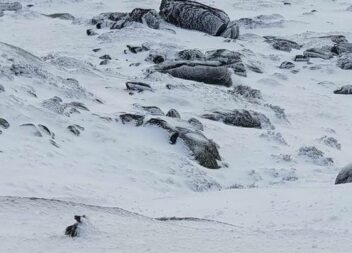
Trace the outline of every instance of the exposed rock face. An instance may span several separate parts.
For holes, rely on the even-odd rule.
[[[182,28],[193,30],[201,31],[209,34],[215,36],[219,36],[225,31],[230,20],[227,14],[222,11],[200,3],[194,1],[184,0],[162,0],[160,8],[160,14],[162,18],[166,21]]]
[[[200,63],[184,62],[174,62],[176,63],[163,64],[159,64],[157,70],[158,71],[163,73],[167,73],[177,78],[195,81],[209,84],[220,85],[228,87],[232,85],[231,72],[225,67],[221,66],[211,65],[206,63],[198,62]]]
[[[289,52],[293,51],[291,50],[293,49],[297,49],[297,50],[301,48],[301,45],[293,41],[282,39],[272,36],[266,36],[264,37],[266,42],[272,45],[273,48],[279,50]]]
[[[339,184],[352,183],[352,164],[348,165],[341,170],[336,179],[335,184]]]
[[[350,95],[352,94],[352,85],[348,85],[344,86],[339,89],[334,91],[335,94]]]
[[[221,121],[226,124],[229,125],[248,128],[272,128],[272,126],[270,120],[264,115],[263,114],[252,111],[242,110],[232,110],[234,111],[226,112],[220,112],[216,111],[216,112],[210,114],[206,114],[202,116],[204,118],[215,121]]]
[[[342,43],[338,43],[331,48],[331,52],[337,55],[340,55],[346,53],[352,53],[352,43],[349,43],[346,42]]]
[[[352,53],[348,53],[341,55],[338,60],[337,64],[341,69],[348,70],[352,70]]]

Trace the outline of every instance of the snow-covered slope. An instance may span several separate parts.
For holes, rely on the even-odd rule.
[[[1,224],[5,224],[0,230],[0,252],[35,252],[52,250],[58,252],[102,252],[118,250],[122,252],[189,252],[193,251],[242,252],[293,252],[328,252],[345,252],[348,248],[351,204],[348,198],[351,186],[336,187],[333,182],[341,168],[351,162],[352,122],[349,111],[352,105],[352,96],[333,94],[342,86],[352,84],[352,70],[343,70],[337,66],[338,56],[326,60],[313,58],[308,62],[296,62],[293,69],[280,69],[281,62],[290,61],[308,49],[334,46],[334,35],[340,35],[352,42],[352,31],[349,25],[352,21],[351,3],[341,0],[331,1],[319,0],[201,1],[226,12],[232,20],[253,18],[240,24],[241,37],[236,41],[176,27],[163,21],[158,31],[140,23],[116,30],[94,28],[90,19],[103,12],[130,12],[135,8],[159,9],[160,1],[58,0],[22,0],[22,11],[5,11],[0,18],[0,192],[2,196],[0,214]],[[195,48],[202,52],[223,49],[239,52],[247,71],[247,77],[232,74],[233,87],[227,87],[177,79],[170,75],[153,72],[154,63],[146,59],[153,54],[163,55],[166,60],[173,60],[178,51]],[[187,121],[192,118],[198,119],[204,127],[202,136],[216,143],[221,159],[218,170],[210,170],[200,165],[193,150],[182,140],[170,146],[168,132],[151,125],[137,127],[133,124],[124,124],[119,116],[124,113],[145,115],[146,119],[159,117],[174,125],[196,131]],[[237,127],[206,119],[201,115],[231,110],[249,110],[265,115],[272,123],[262,129]],[[89,215],[97,229],[89,239],[82,238],[73,242],[62,236],[62,231],[74,214]],[[236,227],[208,222],[163,222],[97,206],[116,206],[150,217],[173,216],[187,216],[210,219],[232,224]],[[263,36],[275,36],[297,42],[302,47],[289,52],[276,50]],[[181,120],[147,113],[143,106],[157,106],[166,114],[172,107],[180,113]],[[146,82],[152,89],[139,93],[126,90],[126,81]],[[243,84],[261,92],[256,98],[241,95],[233,89]],[[45,16],[54,13],[70,13],[75,19],[66,20]],[[135,54],[126,47],[143,45],[149,49]],[[74,202],[62,202],[26,199],[22,197],[33,197]],[[103,55],[111,56],[106,65],[100,65]],[[86,29],[93,29],[98,35],[87,36]],[[44,231],[32,233],[37,228]],[[10,231],[5,230],[14,224]]]

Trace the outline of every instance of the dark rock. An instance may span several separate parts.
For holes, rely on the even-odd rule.
[[[97,49],[92,49],[93,52],[98,52],[102,49],[100,48],[95,48]]]
[[[56,13],[52,14],[44,14],[44,16],[57,19],[70,20],[72,21],[75,20],[75,17],[72,15],[68,13]]]
[[[159,29],[160,27],[160,18],[158,14],[155,10],[149,9],[144,9],[136,8],[138,9],[134,9],[129,15],[129,20],[136,22],[143,23],[147,25],[149,27],[153,29]]]
[[[163,111],[158,107],[154,106],[141,106],[141,109],[147,112],[152,115],[158,115],[163,116],[165,115]]]
[[[38,128],[43,132],[53,138],[55,138],[55,134],[52,132],[50,130],[47,126],[40,124],[38,124]]]
[[[172,145],[176,144],[177,140],[179,136],[179,133],[177,132],[175,133],[170,136],[170,144],[172,144]]]
[[[197,61],[204,60],[206,57],[200,50],[196,49],[186,49],[188,50],[183,50],[179,52],[178,53],[178,59],[183,60],[190,61],[194,61],[199,60]]]
[[[309,161],[314,163],[318,165],[324,166],[328,166],[333,164],[334,162],[332,158],[329,158],[325,157],[325,153],[313,146],[304,146],[306,147],[301,147],[299,150],[298,155],[305,158]]]
[[[89,36],[99,35],[92,29],[87,29],[86,34]]]
[[[283,51],[290,52],[293,50],[291,49],[300,49],[301,47],[302,46],[293,41],[282,39],[272,36],[266,36],[264,37],[266,42],[271,44],[273,47],[275,49]]]
[[[320,140],[319,141],[325,145],[336,149],[339,150],[341,150],[341,144],[333,137],[323,136],[325,137],[320,138]]]
[[[352,43],[340,43],[335,45],[331,48],[331,52],[337,55],[340,55],[346,53],[352,53]]]
[[[133,53],[136,54],[142,52],[147,51],[150,49],[144,46],[133,46],[127,45],[128,50]]]
[[[133,123],[137,126],[139,126],[143,125],[144,119],[145,117],[143,115],[131,114],[127,113],[119,116],[123,124],[129,123]]]
[[[178,138],[182,139],[184,143],[189,149],[197,162],[202,166],[211,169],[219,169],[218,161],[222,160],[221,159],[217,146],[213,141],[207,138],[200,132],[184,128],[177,127],[175,128],[169,125],[166,121],[161,119],[154,118],[146,122],[144,126],[157,126],[167,131],[173,135],[177,132],[179,134]]]
[[[346,85],[344,86],[339,89],[334,91],[335,94],[350,95],[352,94],[352,85]]]
[[[230,20],[228,16],[225,12],[197,2],[188,0],[162,0],[160,8],[160,14],[162,18],[166,21],[182,28],[204,32],[214,36],[219,36],[225,31]]]
[[[137,82],[127,82],[126,85],[127,90],[140,92],[147,91],[152,91],[152,89],[150,85],[145,83]]]
[[[291,69],[295,67],[295,64],[291,62],[285,61],[283,62],[282,62],[279,68],[282,69]]]
[[[4,86],[0,84],[0,93],[5,92],[5,87]]]
[[[155,64],[159,64],[165,62],[165,60],[164,56],[160,55],[150,54],[146,60],[147,61],[153,62]]]
[[[99,57],[99,59],[106,60],[112,60],[111,56],[107,54],[104,55]]]
[[[335,184],[341,184],[352,183],[352,165],[347,165],[349,166],[344,167],[340,172],[337,177],[335,181]]]
[[[320,48],[312,48],[305,51],[304,51],[303,55],[308,57],[311,58],[319,58],[327,60],[332,58],[333,57],[332,53],[328,50],[323,48],[319,49]]]
[[[297,62],[309,62],[309,57],[304,55],[297,55],[294,57],[294,61]]]
[[[268,128],[272,128],[272,126],[269,119],[264,115],[253,111],[241,110],[232,110],[234,111],[226,112],[215,112],[210,114],[206,114],[202,116],[204,118],[215,121],[220,121],[228,125],[237,126],[237,127],[254,128],[258,128],[260,129],[265,127]]]
[[[8,129],[10,126],[9,122],[5,119],[4,118],[0,118],[0,127],[5,128],[3,129]]]
[[[106,59],[102,61],[98,64],[101,65],[107,65],[109,62],[110,61]]]
[[[80,135],[80,131],[84,131],[84,128],[80,126],[75,124],[76,125],[71,125],[67,127],[68,130],[75,135],[78,136]]]
[[[234,87],[233,91],[230,92],[233,94],[235,94],[243,97],[249,99],[261,99],[262,97],[262,95],[260,91],[261,90],[253,89],[251,87],[243,85],[239,85]]]
[[[176,118],[180,119],[181,117],[178,111],[174,109],[170,109],[167,113],[166,116],[173,118]]]
[[[188,121],[188,123],[194,127],[196,129],[200,131],[204,131],[204,129],[203,125],[198,119],[194,118],[190,118]]]
[[[231,73],[226,67],[203,64],[203,63],[179,62],[161,66],[157,68],[158,71],[162,73],[167,73],[177,78],[195,81],[201,82],[209,84],[222,85],[228,87],[232,85]]]
[[[233,21],[229,23],[226,29],[221,35],[222,37],[232,39],[238,39],[240,35],[240,31],[239,26],[236,21]]]
[[[341,69],[348,70],[352,70],[352,53],[348,53],[341,55],[338,60],[337,64]]]

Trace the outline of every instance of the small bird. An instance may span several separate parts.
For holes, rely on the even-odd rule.
[[[76,221],[76,223],[72,225],[67,227],[65,231],[65,235],[72,237],[78,237],[80,234],[80,229],[82,225],[87,219],[88,218],[84,215],[81,216],[75,215],[74,218]]]

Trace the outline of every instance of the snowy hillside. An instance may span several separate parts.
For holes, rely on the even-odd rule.
[[[334,185],[336,177],[343,167],[352,162],[352,118],[349,114],[352,100],[352,2],[340,0],[284,0],[238,0],[200,1],[203,5],[190,1],[168,0],[22,0],[18,4],[0,0],[0,225],[0,252],[259,252],[347,252],[350,248],[352,200],[349,196],[352,185]],[[73,240],[63,235],[64,228],[73,222],[73,215],[89,216],[93,228],[80,238]],[[352,181],[352,171],[346,171],[340,178],[343,182]],[[160,217],[192,217],[192,219],[160,220]]]

